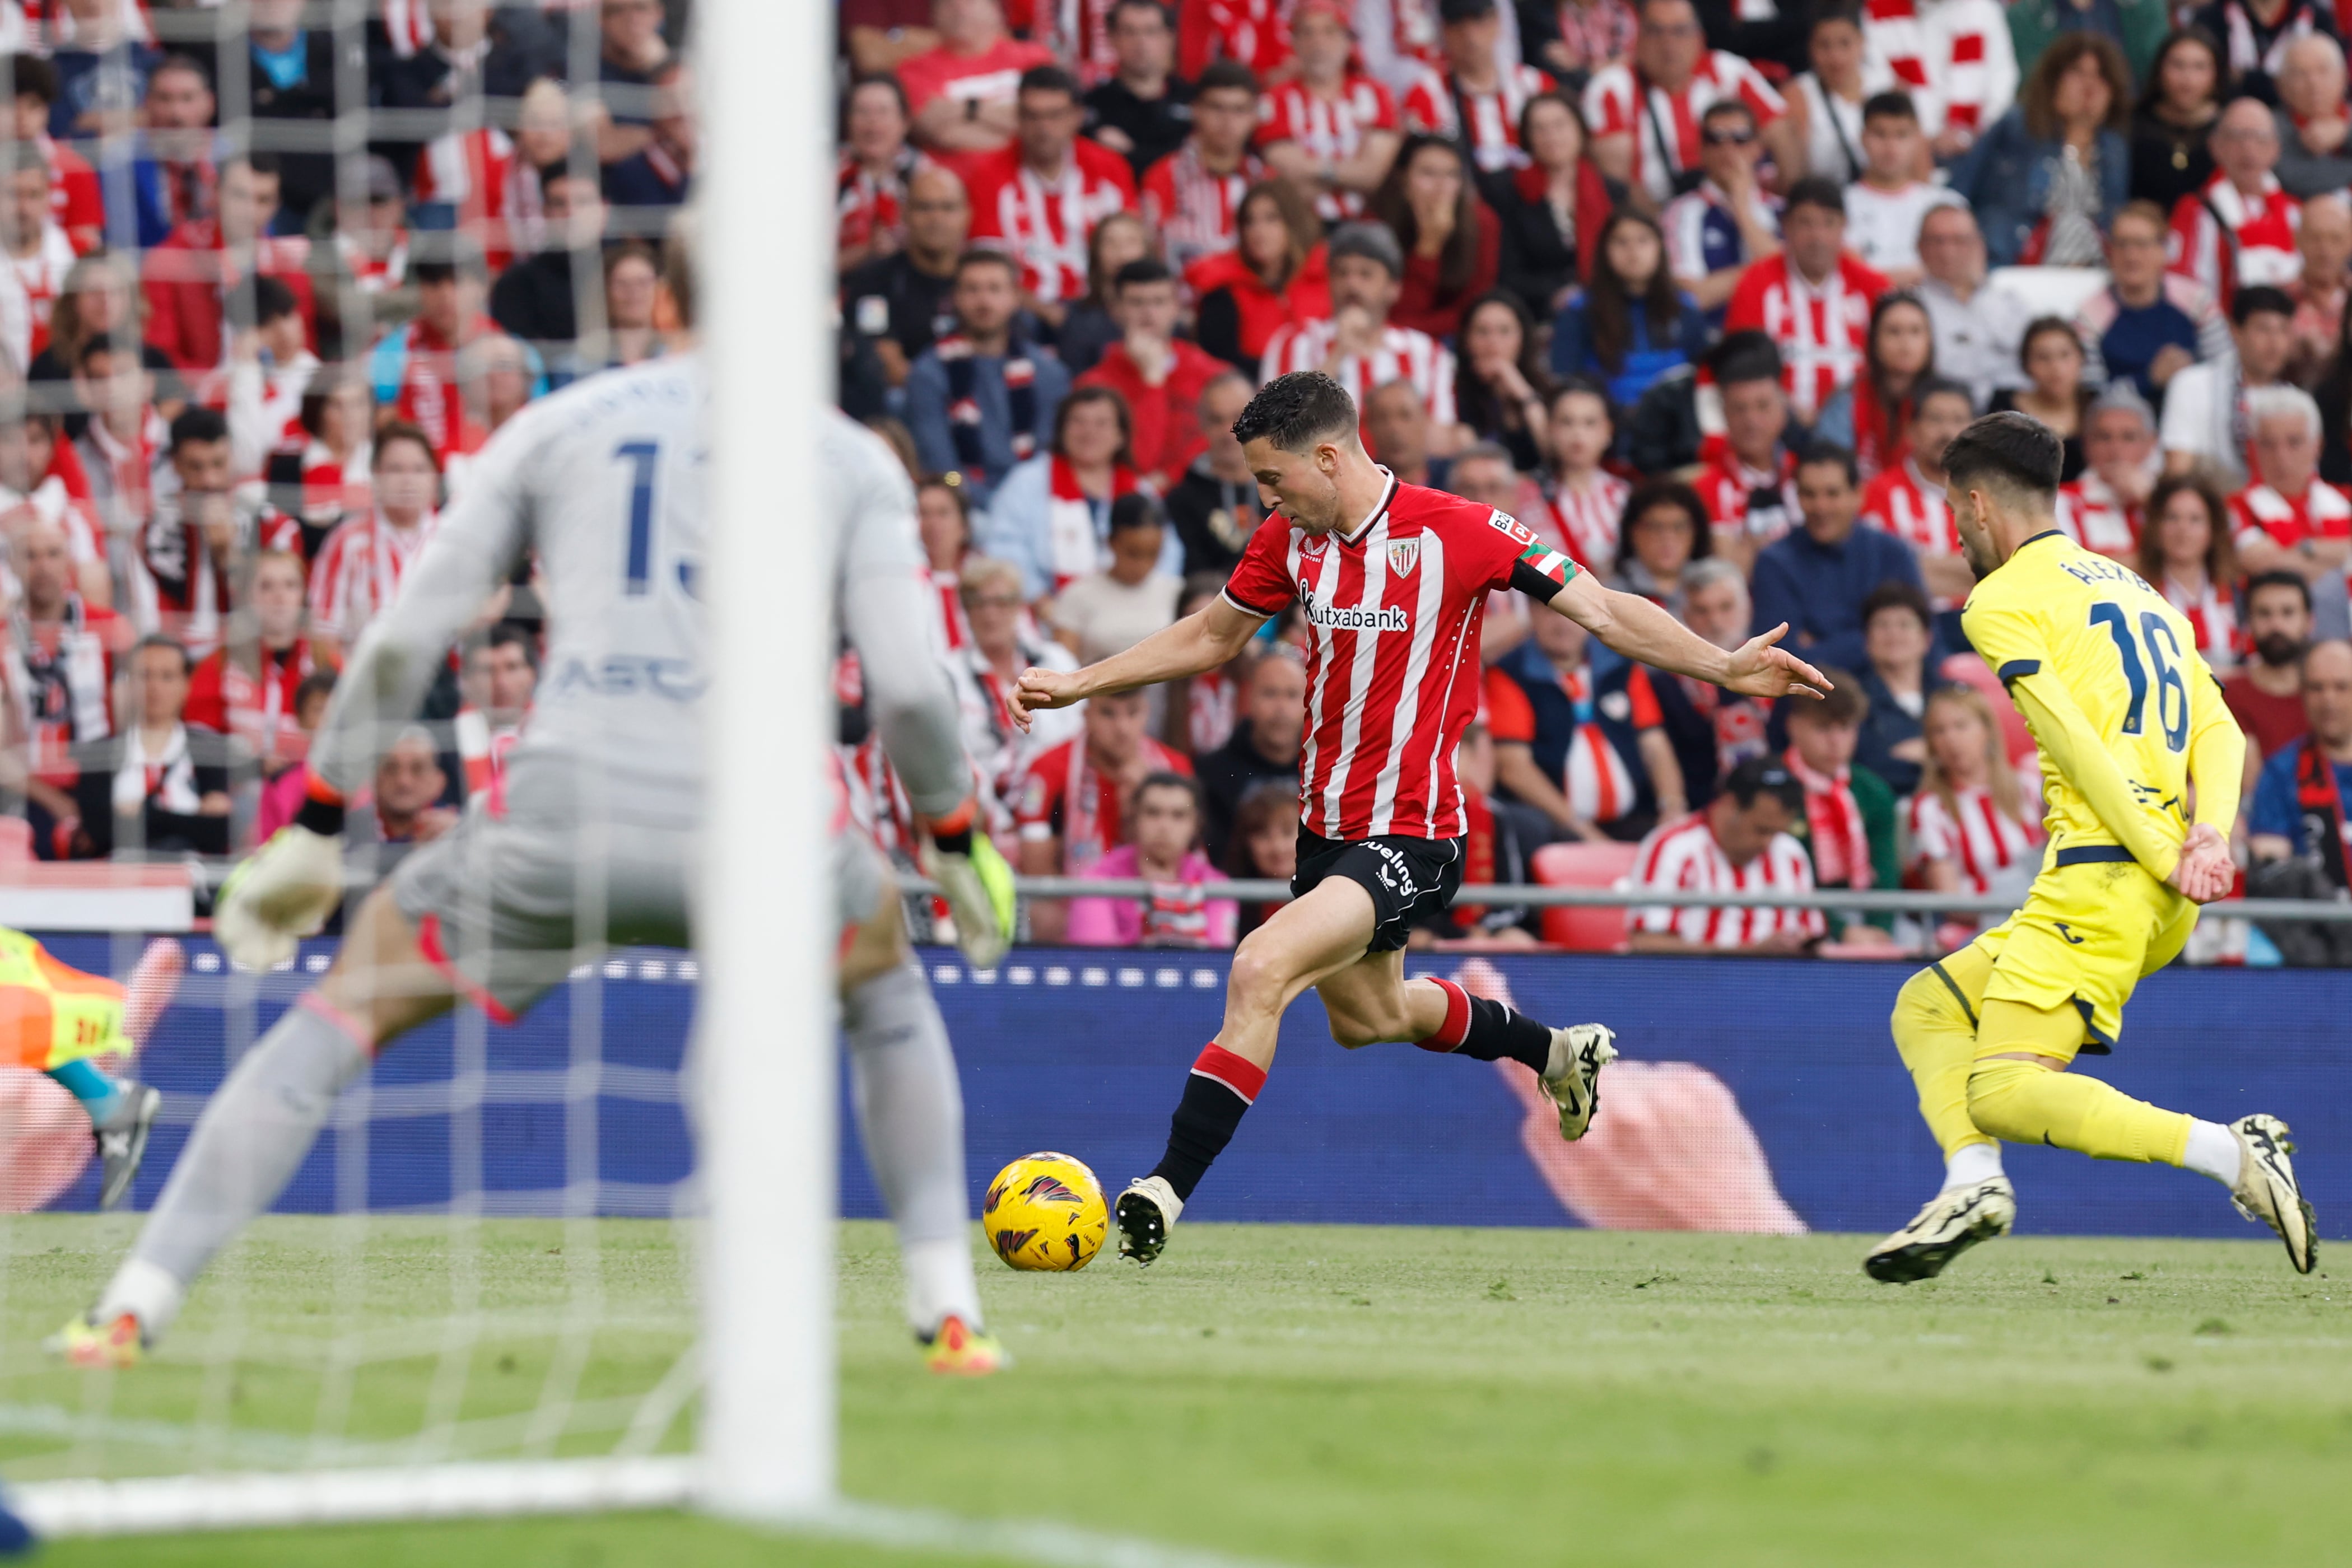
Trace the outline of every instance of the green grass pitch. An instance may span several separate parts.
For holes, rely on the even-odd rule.
[[[1187,1226],[1149,1274],[1103,1260],[1077,1275],[1015,1275],[983,1259],[986,1301],[1021,1364],[1002,1379],[953,1385],[923,1376],[899,1328],[895,1254],[883,1227],[853,1223],[842,1232],[843,1484],[856,1499],[1057,1522],[1265,1562],[1300,1564],[2063,1564],[2067,1566],[2352,1562],[2352,1362],[2339,1282],[2293,1275],[2275,1244],[2033,1239],[1980,1248],[1942,1281],[1900,1289],[1865,1281],[1856,1238],[1771,1239],[1512,1230]],[[681,1231],[645,1222],[551,1223],[481,1221],[478,1246],[451,1247],[446,1220],[375,1220],[357,1252],[326,1222],[276,1218],[226,1259],[162,1358],[117,1381],[43,1367],[33,1343],[85,1297],[129,1232],[122,1220],[45,1216],[7,1227],[0,1375],[0,1471],[10,1478],[185,1468],[190,1427],[237,1463],[287,1462],[327,1416],[340,1456],[381,1460],[424,1427],[449,1452],[607,1451],[692,1333]],[[626,1563],[885,1565],[982,1561],[763,1537],[694,1519],[638,1517],[56,1544],[43,1560],[58,1568],[231,1563],[594,1568]],[[576,1424],[561,1434],[530,1428],[546,1388],[569,1388]],[[453,1351],[444,1317],[454,1287],[476,1304],[479,1335]],[[599,1307],[551,1337],[549,1314],[593,1282]],[[233,1371],[199,1352],[241,1321],[244,1350]],[[102,1441],[58,1429],[59,1411],[105,1418]]]

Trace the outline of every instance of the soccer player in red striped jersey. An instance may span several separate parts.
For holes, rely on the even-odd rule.
[[[1265,1081],[1283,1010],[1306,988],[1317,988],[1342,1046],[1401,1040],[1486,1061],[1509,1057],[1532,1069],[1559,1106],[1563,1137],[1581,1137],[1596,1107],[1598,1071],[1614,1054],[1610,1030],[1595,1023],[1554,1030],[1441,978],[1405,979],[1402,954],[1410,925],[1449,903],[1460,881],[1465,819],[1453,755],[1478,702],[1480,623],[1488,593],[1514,588],[1578,622],[1627,657],[1767,698],[1827,689],[1821,674],[1775,644],[1788,629],[1777,628],[1726,653],[1645,600],[1608,590],[1507,513],[1399,481],[1364,451],[1353,402],[1329,376],[1304,371],[1269,382],[1234,425],[1270,511],[1217,600],[1126,652],[1076,672],[1025,671],[1011,703],[1013,718],[1215,668],[1234,656],[1266,620],[1300,602],[1310,633],[1296,897],[1244,942],[1233,960],[1223,1026],[1192,1066],[1159,1166],[1126,1189],[1116,1205],[1123,1255],[1148,1264]]]

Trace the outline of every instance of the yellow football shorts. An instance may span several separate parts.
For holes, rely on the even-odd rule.
[[[2009,1000],[2047,1012],[2072,1004],[2084,1019],[2084,1054],[2107,1054],[2119,1038],[2123,1008],[2142,978],[2178,956],[2196,924],[2200,907],[2152,875],[2118,848],[2106,859],[2104,846],[2091,846],[2062,860],[2039,874],[2023,906],[2007,921],[1942,962],[1948,980],[1976,1011],[1985,1000]],[[2015,1049],[1979,1040],[1979,1051]]]

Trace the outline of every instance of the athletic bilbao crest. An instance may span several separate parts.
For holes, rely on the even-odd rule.
[[[1420,538],[1414,538],[1390,541],[1387,546],[1387,559],[1392,573],[1400,577],[1412,575],[1416,568],[1420,552]]]

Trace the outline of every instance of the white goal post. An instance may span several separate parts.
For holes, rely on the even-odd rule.
[[[834,1258],[838,1134],[826,867],[823,729],[827,717],[828,543],[813,536],[809,509],[818,414],[833,400],[831,161],[835,8],[830,0],[697,0],[690,42],[708,152],[697,181],[699,334],[712,379],[710,569],[701,573],[712,624],[707,848],[698,938],[702,965],[692,1086],[702,1218],[702,1416],[695,1455],[530,1460],[39,1481],[11,1489],[6,1500],[42,1535],[72,1536],[698,1505],[745,1521],[820,1521],[835,1511]],[[360,0],[331,0],[345,26]],[[693,1393],[690,1376],[668,1396],[676,1407]]]

